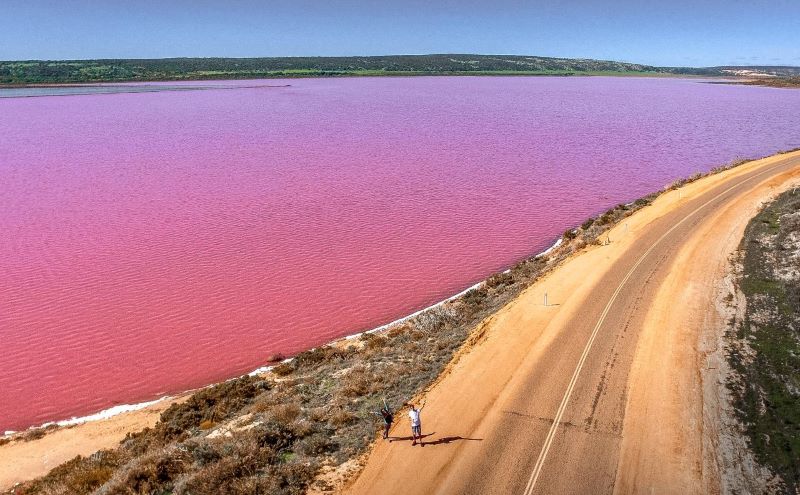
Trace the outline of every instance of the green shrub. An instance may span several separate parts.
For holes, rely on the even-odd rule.
[[[299,404],[292,402],[294,403],[279,404],[271,408],[269,412],[270,418],[276,422],[288,425],[295,421],[300,414],[301,408]]]
[[[63,484],[72,493],[91,493],[102,485],[111,478],[116,467],[115,459],[115,455],[104,451],[94,455],[90,458],[77,457],[68,463],[57,468],[62,472],[65,478]]]
[[[192,457],[193,462],[200,466],[205,466],[213,463],[217,461],[221,458],[220,452],[216,449],[212,443],[206,440],[200,440],[202,441],[190,442],[185,443],[184,446]]]
[[[276,375],[280,377],[284,377],[289,375],[295,371],[295,369],[293,365],[289,363],[282,363],[274,367],[270,370]]]
[[[388,339],[387,338],[374,333],[366,333],[361,335],[360,339],[364,344],[366,349],[373,350],[380,349],[388,343]]]
[[[329,423],[332,427],[336,428],[341,427],[347,425],[351,423],[356,419],[355,415],[348,411],[340,408],[331,414],[329,418]]]
[[[255,384],[258,380],[253,377],[246,376],[203,389],[191,396],[186,402],[172,405],[162,413],[159,423],[153,429],[156,438],[163,444],[173,440],[186,438],[190,434],[192,429],[198,427],[203,421],[220,422],[230,418],[251,402],[254,397],[261,392]]]
[[[482,304],[485,300],[488,294],[486,287],[480,286],[470,290],[463,296],[462,301],[466,304],[472,306],[478,306]]]
[[[300,445],[300,449],[305,455],[314,457],[322,455],[333,451],[336,445],[331,439],[329,435],[322,433],[316,433],[303,439]]]
[[[370,389],[370,381],[362,368],[355,368],[345,375],[338,390],[341,395],[352,398],[356,397],[360,397],[368,393]]]
[[[615,214],[614,215],[614,210],[611,210],[605,213],[603,213],[600,217],[599,216],[595,222],[598,225],[602,226],[606,225],[610,223],[614,220]]]
[[[328,361],[331,357],[333,353],[331,348],[327,346],[322,346],[311,350],[303,352],[294,357],[294,362],[297,367],[313,366]]]
[[[107,485],[108,493],[114,494],[131,493],[140,494],[163,493],[167,487],[171,487],[176,479],[188,469],[188,462],[178,453],[162,450],[149,453],[129,463],[122,468]]]
[[[270,420],[249,430],[257,442],[260,447],[268,447],[272,450],[278,452],[291,446],[295,438],[294,431],[288,425]]]
[[[515,281],[514,276],[510,271],[506,271],[491,276],[487,280],[485,285],[491,289],[500,288],[507,285],[513,284]]]

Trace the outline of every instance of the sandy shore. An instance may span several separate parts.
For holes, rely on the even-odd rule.
[[[130,432],[135,432],[154,425],[158,420],[161,413],[171,405],[186,400],[191,394],[187,393],[179,396],[163,400],[145,408],[120,414],[103,420],[91,421],[71,426],[59,428],[47,433],[41,438],[27,441],[22,438],[24,433],[17,434],[11,442],[0,445],[0,490],[5,490],[17,483],[39,477],[58,465],[79,455],[86,456],[99,450],[114,447]]]

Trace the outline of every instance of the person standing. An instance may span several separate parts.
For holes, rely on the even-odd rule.
[[[387,405],[384,400],[384,407],[381,408],[379,412],[373,413],[380,415],[383,419],[384,423],[383,438],[384,440],[388,438],[388,434],[391,426],[393,422],[393,416]]]
[[[418,438],[421,444],[422,441],[421,428],[421,419],[420,417],[421,409],[416,409],[414,404],[409,404],[410,407],[409,416],[411,422],[412,438],[412,446],[416,445]]]

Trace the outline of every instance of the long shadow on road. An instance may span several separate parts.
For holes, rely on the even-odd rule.
[[[447,436],[435,440],[427,441],[421,441],[420,446],[449,444],[456,441],[466,440],[469,441],[482,441],[482,438],[471,438],[459,436]],[[403,437],[390,437],[387,439],[391,442],[400,441],[413,441],[413,437],[409,436]],[[435,432],[427,434],[421,436],[422,439],[432,437],[435,433]]]
[[[455,441],[465,440],[470,441],[481,441],[484,439],[476,438],[470,438],[458,436],[451,436],[445,437],[432,441],[426,442],[421,442],[421,446],[432,445],[436,445],[447,444],[451,443]]]

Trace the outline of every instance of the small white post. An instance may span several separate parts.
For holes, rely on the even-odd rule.
[[[544,305],[545,307],[548,306],[548,299],[547,292],[545,292],[544,295]]]

